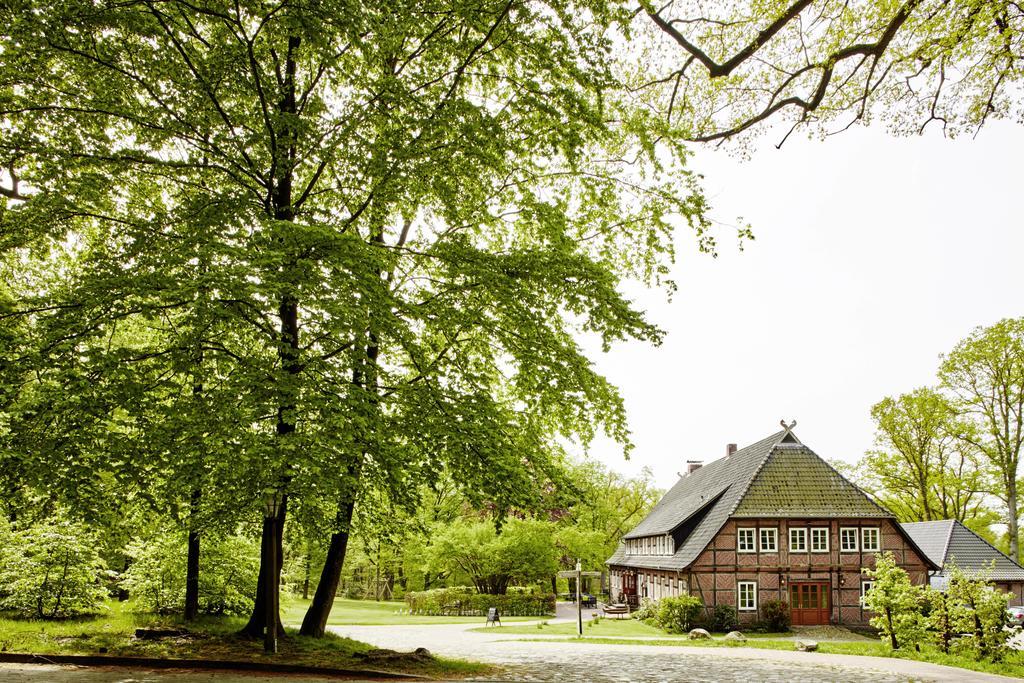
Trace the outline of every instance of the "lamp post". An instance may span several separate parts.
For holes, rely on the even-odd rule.
[[[264,586],[265,625],[264,634],[264,651],[268,654],[277,654],[277,644],[278,592],[277,553],[277,523],[281,499],[281,495],[277,489],[266,490],[264,502],[264,509],[268,530],[268,542],[264,544],[264,549],[262,561],[267,570]]]

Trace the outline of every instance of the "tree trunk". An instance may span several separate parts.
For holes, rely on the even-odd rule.
[[[336,596],[347,548],[349,530],[354,508],[354,500],[350,500],[338,511],[338,531],[332,534],[324,565],[319,582],[312,601],[307,610],[300,629],[300,635],[321,637],[325,634],[326,624]]]
[[[302,597],[304,599],[309,599],[309,590],[311,574],[311,552],[307,541],[305,568]]]
[[[189,621],[194,620],[199,614],[199,583],[200,561],[200,537],[195,520],[200,500],[201,492],[197,489],[192,492],[190,515],[190,526],[188,537],[185,589],[184,620]]]
[[[255,638],[263,636],[266,617],[265,597],[266,565],[261,561],[252,613],[245,627],[240,631],[240,635]],[[270,524],[264,520],[261,542],[261,558],[267,556],[268,550],[265,545],[269,542],[275,543],[276,566],[274,570],[276,574],[278,583],[283,564],[283,555],[282,551],[283,539],[283,529],[286,516],[287,500],[285,495],[278,513],[276,523]],[[278,615],[278,633],[279,637],[285,636],[284,628]]]
[[[1007,479],[1008,527],[1010,556],[1015,562],[1020,562],[1018,531],[1018,514],[1016,492],[1017,486],[1015,476],[1011,475]]]
[[[284,289],[279,301],[278,316],[280,321],[278,355],[282,369],[291,377],[278,384],[281,392],[277,412],[276,435],[277,439],[287,439],[296,429],[295,413],[297,376],[301,371],[298,313],[299,308],[298,299],[293,292],[296,264],[295,257],[288,257],[283,267],[282,282]],[[296,113],[296,86],[297,54],[301,41],[298,36],[289,36],[285,63],[285,79],[282,98],[278,105],[279,111],[285,115],[285,123],[280,135],[280,142],[284,150],[283,159],[273,158],[271,177],[278,178],[271,195],[272,216],[276,221],[291,222],[295,221],[295,209],[293,205],[293,177],[296,154],[296,130],[291,119]],[[267,581],[272,581],[276,592],[279,588],[283,557],[283,534],[287,504],[287,479],[269,483],[276,487],[282,498],[276,518],[264,519],[261,543],[261,558],[274,557],[274,567],[269,567],[265,561],[261,561],[254,608],[248,623],[242,630],[241,634],[258,637],[264,633],[264,624],[269,622],[265,594]],[[279,636],[285,634],[280,619],[279,610],[275,610]],[[274,544],[272,548],[265,544]]]

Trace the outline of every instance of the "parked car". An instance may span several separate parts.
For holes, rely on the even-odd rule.
[[[1008,621],[1010,626],[1017,626],[1024,627],[1024,607],[1017,606],[1015,607],[1009,607],[1007,611],[1008,613]]]

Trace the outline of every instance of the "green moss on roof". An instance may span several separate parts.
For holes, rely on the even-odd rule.
[[[814,517],[821,518],[864,517],[892,517],[889,513],[876,504],[861,490],[844,478],[810,449],[798,444],[778,444],[753,479],[748,490],[739,502],[733,514],[739,517]]]

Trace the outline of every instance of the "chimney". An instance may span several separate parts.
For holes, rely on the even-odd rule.
[[[696,460],[687,460],[687,475],[691,474],[702,467],[703,462]]]
[[[729,457],[737,451],[737,444],[731,443],[726,445],[726,457]]]

